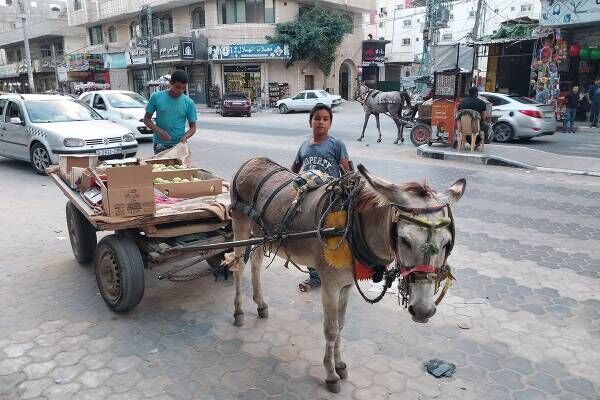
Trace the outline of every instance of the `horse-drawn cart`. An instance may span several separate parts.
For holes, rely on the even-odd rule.
[[[79,193],[68,186],[57,173],[51,173],[50,177],[68,199],[66,206],[66,217],[70,241],[76,261],[83,264],[93,261],[98,288],[105,302],[113,311],[124,312],[133,309],[142,299],[144,292],[144,269],[170,264],[172,268],[168,271],[157,275],[158,279],[184,279],[179,273],[185,269],[202,261],[207,261],[213,272],[220,269],[224,251],[228,251],[228,246],[222,244],[232,239],[231,225],[226,213],[213,212],[210,208],[166,213],[158,215],[115,219],[97,215],[94,211],[81,197]],[[97,232],[108,231],[114,232],[105,236],[97,243]],[[210,249],[198,249],[190,251],[193,246],[217,245]],[[223,204],[222,208],[226,210],[228,204]],[[207,270],[204,274],[208,275],[212,272]],[[224,202],[227,196],[222,196]],[[189,279],[194,276],[185,276]]]

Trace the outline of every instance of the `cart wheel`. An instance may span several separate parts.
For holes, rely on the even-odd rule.
[[[415,146],[419,146],[427,143],[431,138],[432,131],[430,126],[422,123],[417,123],[412,129],[410,133],[410,138],[412,142]]]
[[[98,288],[106,304],[115,312],[125,312],[131,310],[141,301],[144,291],[144,263],[140,252],[134,241],[127,237],[113,234],[105,237],[101,240],[98,246],[95,259],[95,271]]]
[[[81,264],[88,263],[93,260],[97,242],[96,231],[94,227],[70,201],[66,205],[66,216],[67,224],[71,246],[76,260]]]

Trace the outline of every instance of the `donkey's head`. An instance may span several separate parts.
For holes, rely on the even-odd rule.
[[[354,100],[364,99],[365,95],[369,92],[370,88],[363,83],[365,82],[360,82],[357,86],[356,90],[354,94]]]
[[[450,207],[460,199],[465,191],[466,183],[464,179],[458,180],[443,193],[437,193],[426,185],[415,183],[409,183],[399,186],[372,175],[360,164],[357,169],[370,185],[366,189],[371,191],[379,206],[388,206],[392,208],[392,235],[391,246],[395,255],[398,271],[398,275],[402,277],[399,285],[400,294],[405,294],[409,312],[415,322],[426,322],[436,313],[435,293],[442,277],[448,269],[446,261],[454,243],[454,225]]]

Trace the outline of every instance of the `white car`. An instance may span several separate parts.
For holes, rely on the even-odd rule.
[[[324,104],[332,108],[333,108],[341,104],[343,100],[340,95],[333,95],[324,90],[307,90],[297,93],[295,96],[277,101],[276,105],[279,109],[280,113],[284,114],[290,111],[310,111],[316,104]]]
[[[494,141],[503,143],[515,139],[525,139],[540,136],[554,134],[557,125],[554,110],[554,106],[540,104],[529,98],[521,96],[487,92],[480,92],[479,95],[482,96],[492,103],[492,117],[495,122],[492,128]]]
[[[106,119],[110,120],[130,129],[137,139],[152,139],[153,132],[143,124],[145,109],[148,102],[144,97],[135,92],[116,90],[101,90],[82,94],[79,99],[91,107]]]
[[[35,171],[42,175],[50,164],[58,164],[59,154],[96,154],[101,159],[110,159],[131,157],[136,155],[138,144],[132,133],[126,128],[105,119],[88,106],[68,96],[54,95],[28,94],[20,95],[0,95],[0,156],[26,161],[30,162]]]

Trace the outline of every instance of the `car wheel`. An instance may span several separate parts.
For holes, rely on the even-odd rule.
[[[493,137],[494,141],[501,143],[507,142],[513,137],[514,133],[512,126],[509,123],[501,122],[494,125],[493,130]]]
[[[43,144],[38,142],[34,144],[31,148],[30,153],[30,161],[33,168],[36,172],[41,175],[45,175],[46,173],[45,169],[50,166],[51,162],[49,153]]]
[[[279,110],[281,114],[284,114],[288,113],[289,109],[288,108],[285,104],[282,104],[279,106]]]

